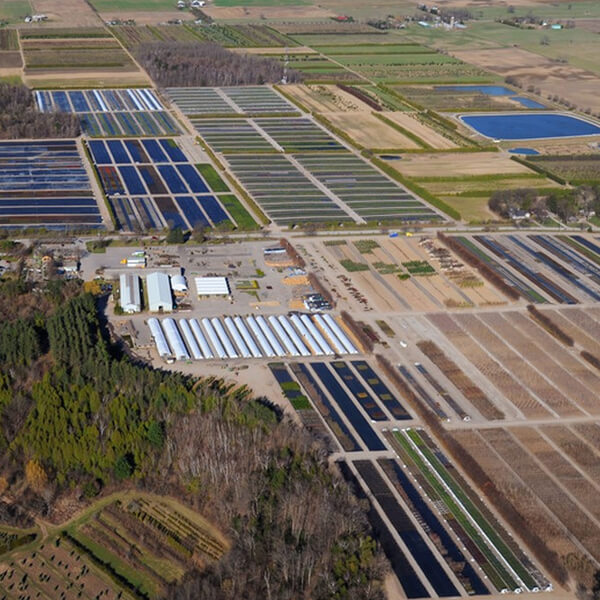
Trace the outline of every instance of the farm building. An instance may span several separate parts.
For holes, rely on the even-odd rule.
[[[138,275],[128,274],[120,274],[120,298],[119,303],[122,310],[127,313],[133,313],[141,311],[140,281]]]
[[[147,286],[149,310],[152,312],[171,312],[173,309],[173,302],[171,292],[170,278],[167,274],[159,272],[155,272],[147,275]]]
[[[195,282],[197,293],[199,297],[214,296],[226,296],[230,295],[230,290],[228,281],[226,277],[210,277],[199,277],[195,278]]]
[[[171,276],[171,286],[175,294],[184,294],[188,291],[188,287],[185,278],[182,274],[179,274]]]

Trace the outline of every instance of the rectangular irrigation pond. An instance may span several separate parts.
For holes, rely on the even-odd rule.
[[[59,141],[34,141],[30,142],[8,141],[0,142],[0,226],[27,226],[53,228],[64,228],[73,227],[87,229],[103,227],[102,219],[98,205],[91,189],[91,183],[75,140],[61,140]]]
[[[461,115],[459,119],[477,132],[489,138],[503,140],[520,140],[588,136],[600,135],[600,126],[594,122],[571,115],[556,113],[533,113],[527,114],[519,113],[513,114]]]
[[[111,204],[119,227],[127,232],[176,226],[189,231],[197,226],[234,228],[238,224],[229,210],[235,211],[237,217],[252,220],[249,214],[234,195],[227,191],[227,208],[200,173],[200,167],[190,163],[185,154],[173,139],[144,139],[119,140],[89,140],[88,147],[102,186]]]

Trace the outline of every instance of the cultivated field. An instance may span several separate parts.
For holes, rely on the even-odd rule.
[[[339,113],[346,112],[350,113],[361,112],[371,112],[373,109],[354,96],[334,85],[327,85],[311,84],[307,85],[299,84],[293,84],[285,86],[285,91],[300,102],[304,106],[309,110],[320,113]]]
[[[370,113],[364,112],[357,113],[343,112],[335,112],[326,114],[327,120],[335,127],[341,130],[359,145],[369,149],[417,149],[421,147],[415,141],[378,119]]]
[[[436,150],[444,150],[456,148],[458,146],[453,141],[445,137],[410,114],[405,112],[385,112],[384,116],[416,136],[426,145]],[[428,172],[437,172],[437,171],[434,169]]]
[[[538,536],[537,552],[547,552],[546,548],[558,554],[558,565],[555,570],[565,579],[567,571],[577,582],[589,585],[599,560],[600,536],[596,498],[598,493],[597,478],[590,478],[585,466],[591,456],[598,457],[597,434],[599,430],[597,424],[584,427],[592,439],[596,435],[596,441],[589,443],[580,433],[581,426],[544,428],[483,429],[478,432],[455,432],[454,437],[481,466],[511,511],[515,511]]]

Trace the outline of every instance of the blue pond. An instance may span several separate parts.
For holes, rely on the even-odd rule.
[[[519,96],[515,96],[510,99],[519,102],[523,106],[527,108],[536,109],[545,109],[546,106],[538,102],[528,98]]]
[[[517,148],[512,148],[507,151],[512,154],[531,155],[539,155],[538,151],[534,149],[521,147],[515,147]]]
[[[460,117],[463,122],[484,136],[495,139],[506,140],[513,140],[568,137],[595,135],[600,135],[600,126],[588,121],[572,116],[554,113],[534,114],[503,114],[481,115],[464,115]]]

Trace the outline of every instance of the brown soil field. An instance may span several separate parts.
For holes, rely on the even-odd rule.
[[[533,354],[527,347],[524,355],[531,357],[532,362],[537,362],[538,368],[554,381],[557,386],[570,396],[573,402],[579,405],[592,414],[599,414],[600,404],[597,393],[600,388],[600,379],[595,372],[588,368],[584,362],[579,360],[542,328],[522,314],[518,313],[509,313],[506,315],[525,341],[532,344]],[[503,322],[500,330],[505,331]]]
[[[517,48],[496,48],[475,50],[454,51],[453,55],[462,60],[505,77],[510,76],[515,77],[522,83],[524,88],[532,85],[541,89],[542,97],[557,95],[570,101],[581,109],[592,108],[597,108],[597,99],[600,94],[600,79],[594,73],[564,64],[558,64],[549,59],[525,50]]]
[[[560,314],[561,314],[589,334],[595,340],[600,339],[600,322],[593,317],[593,311],[584,311],[581,309],[560,309]]]
[[[310,110],[321,113],[362,112],[371,113],[372,108],[357,98],[333,85],[321,85],[313,84],[309,85],[297,84],[290,84],[285,87],[286,92],[289,93]]]
[[[212,5],[208,5],[202,10],[215,20],[261,19],[261,21],[278,20],[313,19],[326,19],[336,15],[334,11],[317,6],[251,6],[219,7]]]
[[[20,52],[0,52],[0,69],[17,69],[22,66],[22,60]]]
[[[600,489],[572,464],[569,459],[564,457],[561,452],[557,451],[549,441],[533,428],[520,427],[512,429],[512,434],[546,467],[547,471],[558,479],[565,493],[569,492],[594,519],[598,519],[600,515],[600,504],[596,501]],[[599,527],[598,522],[595,527]]]
[[[480,321],[475,315],[456,315],[455,320],[500,362],[504,366],[520,380],[522,384],[532,390],[537,397],[544,401],[547,406],[552,409],[560,416],[581,416],[581,412],[571,403],[566,395],[557,389],[542,376],[545,371],[539,369],[540,362],[545,365],[547,361],[526,355],[528,360],[516,352],[502,339],[508,333],[501,329],[490,329],[483,321],[489,322],[488,315],[483,315]],[[531,365],[538,366],[537,372]],[[515,341],[507,338],[509,342]]]
[[[540,152],[540,154],[561,155],[565,155],[588,154],[592,151],[596,152],[598,140],[597,137],[589,137],[556,139],[550,140],[534,140],[527,142],[527,146]],[[514,147],[514,143],[503,143],[499,145],[506,149]]]
[[[546,418],[550,416],[549,412],[513,375],[509,365],[505,365],[490,357],[482,347],[469,335],[447,314],[428,315],[429,321],[435,325],[444,335],[474,366],[477,370],[502,392],[507,399],[527,418]]]
[[[583,470],[584,470],[593,481],[600,482],[600,452],[570,429],[563,426],[546,426],[538,429],[550,439]]]
[[[29,87],[36,88],[42,88],[46,87],[70,89],[109,87],[114,86],[119,87],[139,85],[150,85],[150,80],[142,73],[138,71],[129,73],[104,71],[80,72],[72,72],[56,69],[51,72],[41,73],[35,71],[25,75],[26,82]]]
[[[33,13],[38,14],[46,14],[51,22],[51,27],[62,26],[74,27],[87,26],[102,26],[100,20],[88,3],[81,0],[31,0]]]
[[[517,443],[515,438],[508,430],[490,429],[483,433],[486,440],[502,457],[545,505],[564,525],[568,530],[594,558],[598,559],[600,555],[600,530],[595,522],[583,512],[571,498],[567,496],[562,488],[552,479],[548,475],[533,458],[530,453],[524,451],[524,447]]]
[[[403,128],[408,130],[421,139],[433,148],[441,150],[457,148],[456,144],[414,118],[409,114],[405,112],[385,112],[384,116],[395,122]]]
[[[498,174],[511,174],[532,173],[528,168],[510,159],[508,154],[497,152],[469,152],[467,160],[465,153],[416,154],[403,156],[401,161],[387,161],[404,175],[411,177],[425,177],[433,175],[437,177],[453,177],[475,175]]]
[[[370,149],[418,149],[420,146],[415,142],[378,119],[369,112],[355,112],[353,113],[341,112],[335,113],[327,113],[326,118],[336,127],[342,130],[346,133],[359,144]]]
[[[563,556],[573,552],[578,552],[577,548],[559,522],[545,511],[540,501],[532,492],[511,470],[505,462],[492,451],[483,438],[480,433],[469,431],[458,431],[452,434],[456,440],[474,457],[498,488],[536,531],[543,534],[543,538],[549,546]]]

